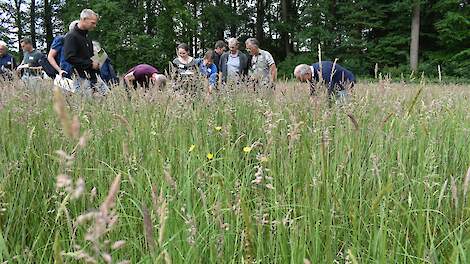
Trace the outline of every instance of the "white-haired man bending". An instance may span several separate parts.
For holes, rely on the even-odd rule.
[[[322,61],[311,65],[303,64],[297,65],[294,70],[294,76],[300,81],[309,83],[310,87],[310,93],[312,96],[316,94],[318,83],[324,84],[327,89],[328,95],[332,96],[341,97],[347,96],[347,91],[354,86],[356,79],[353,73],[340,65],[330,61]]]
[[[76,82],[74,86],[75,90],[86,92],[98,92],[104,96],[109,90],[106,84],[101,79],[99,76],[100,65],[96,62],[92,61],[93,54],[93,45],[91,39],[88,38],[88,32],[95,29],[99,20],[99,16],[92,9],[84,9],[81,13],[79,23],[65,36],[64,43],[64,52],[65,60],[72,65],[74,71],[78,74]]]

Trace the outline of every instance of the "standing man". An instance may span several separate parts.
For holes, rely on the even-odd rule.
[[[41,78],[42,68],[40,65],[39,60],[43,57],[42,53],[34,49],[31,39],[27,38],[23,38],[20,43],[23,53],[23,59],[21,63],[17,68],[18,71],[22,71],[22,80],[27,81],[35,81]]]
[[[12,73],[16,67],[16,62],[14,58],[14,57],[9,54],[8,53],[8,49],[7,45],[4,41],[0,41],[0,76],[11,78],[12,77]]]
[[[65,77],[70,78],[72,74],[72,65],[65,60],[64,49],[64,43],[65,35],[60,35],[55,37],[51,45],[51,48],[48,54],[48,60],[51,65],[58,73],[55,73]],[[73,30],[79,21],[75,19],[69,26],[68,30],[69,32]]]
[[[260,49],[258,40],[254,38],[248,38],[245,43],[247,49],[252,56],[251,61],[251,66],[249,70],[249,76],[256,81],[268,86],[274,88],[274,83],[277,77],[277,68],[274,60],[271,54],[267,51]]]
[[[93,46],[92,42],[88,37],[88,32],[95,29],[99,20],[99,16],[92,9],[84,9],[80,15],[80,20],[73,30],[66,35],[64,41],[64,52],[65,60],[72,65],[73,69],[79,75],[74,86],[77,91],[82,90],[82,92],[89,92],[93,93],[97,92],[104,96],[109,90],[106,84],[99,78],[100,66],[98,62],[92,61],[93,54]]]
[[[318,84],[325,84],[329,96],[332,97],[334,94],[337,98],[346,97],[348,93],[347,90],[353,87],[356,79],[353,73],[340,65],[330,61],[322,61],[319,63],[315,63],[310,66],[306,64],[297,65],[294,71],[294,75],[300,82],[308,82],[310,86],[310,94],[311,96],[315,95]]]
[[[223,54],[220,59],[220,66],[219,75],[222,82],[225,83],[228,81],[237,81],[243,76],[248,75],[248,57],[243,53],[239,51],[239,41],[235,38],[231,38],[228,40],[229,52]]]
[[[215,45],[213,54],[212,59],[213,57],[213,62],[216,66],[217,67],[219,72],[220,72],[220,59],[226,48],[226,43],[222,40],[218,40]]]

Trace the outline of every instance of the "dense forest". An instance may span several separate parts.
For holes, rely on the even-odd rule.
[[[373,76],[376,66],[383,72],[394,74],[424,71],[428,75],[437,75],[437,66],[441,65],[444,74],[448,76],[465,77],[470,70],[470,0],[403,0],[399,1],[379,0],[221,0],[60,0],[0,0],[0,38],[8,43],[13,51],[17,51],[19,47],[18,39],[29,36],[37,46],[45,52],[49,47],[54,36],[64,33],[70,22],[78,18],[82,8],[90,8],[100,14],[101,18],[96,31],[92,33],[92,38],[100,41],[110,55],[114,65],[121,72],[135,64],[145,62],[164,69],[175,55],[176,44],[182,42],[189,43],[195,56],[199,56],[219,39],[237,36],[242,43],[248,37],[255,37],[260,41],[262,48],[272,52],[282,76],[289,76],[295,63],[311,63],[318,60],[318,45],[321,45],[323,59],[338,59],[339,63],[351,69],[360,76]]]

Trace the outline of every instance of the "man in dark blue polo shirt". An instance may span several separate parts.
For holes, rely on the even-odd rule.
[[[340,65],[329,61],[321,61],[320,63],[316,63],[310,66],[306,64],[301,64],[296,67],[294,71],[294,75],[300,82],[308,82],[310,85],[310,93],[312,96],[316,94],[316,88],[320,82],[327,87],[329,96],[335,95],[337,97],[347,96],[347,90],[353,87],[356,80],[354,74]]]
[[[11,74],[14,70],[16,67],[16,62],[14,58],[14,57],[9,54],[8,53],[8,48],[6,43],[2,41],[0,41],[0,75],[2,76],[7,75],[11,76]]]

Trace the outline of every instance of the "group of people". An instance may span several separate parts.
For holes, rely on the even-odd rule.
[[[2,75],[17,71],[25,82],[41,78],[41,72],[46,72],[52,79],[56,77],[69,79],[73,91],[108,94],[110,85],[119,81],[108,57],[103,62],[98,55],[102,50],[98,42],[91,41],[87,33],[95,29],[100,18],[93,10],[85,9],[80,13],[80,19],[72,22],[67,33],[55,38],[46,57],[34,49],[32,41],[26,38],[20,41],[24,56],[21,64],[17,66],[14,57],[9,55],[6,43],[0,42],[0,67]],[[249,38],[244,42],[248,55],[241,51],[239,41],[235,38],[230,38],[226,43],[221,40],[216,42],[213,50],[208,50],[202,58],[193,58],[190,54],[190,47],[184,43],[179,44],[176,49],[176,58],[172,61],[171,74],[172,82],[176,81],[193,80],[195,76],[203,76],[207,81],[207,87],[209,94],[213,89],[232,83],[239,83],[243,80],[249,80],[256,86],[262,86],[274,88],[277,77],[277,67],[272,55],[268,51],[261,49],[258,40],[254,38]],[[343,96],[347,94],[347,90],[354,85],[355,79],[354,74],[340,65],[330,61],[323,61],[312,65],[302,64],[294,68],[294,75],[299,81],[310,83],[310,94],[315,96],[319,81],[326,85],[329,95]],[[140,64],[133,67],[123,75],[124,84],[128,88],[142,87],[148,89],[153,86],[165,86],[169,77],[165,75],[152,65],[146,64]]]
[[[31,87],[35,87],[37,81],[47,76],[53,78],[66,79],[66,82],[61,82],[62,88],[72,91],[79,91],[92,93],[97,92],[103,95],[110,91],[109,87],[114,84],[119,83],[119,79],[111,63],[110,59],[106,56],[101,56],[105,59],[100,62],[93,60],[96,56],[104,51],[99,42],[93,41],[88,37],[88,32],[96,28],[99,17],[94,11],[85,8],[80,15],[80,19],[72,22],[69,27],[69,31],[66,34],[55,37],[47,54],[43,54],[34,48],[32,41],[28,37],[20,40],[21,48],[23,52],[23,59],[18,66],[13,56],[8,53],[7,43],[0,41],[0,73],[3,78],[11,79],[16,74]]]

